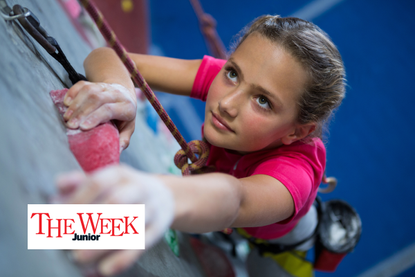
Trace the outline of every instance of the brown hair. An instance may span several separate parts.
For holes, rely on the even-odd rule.
[[[302,64],[308,72],[310,78],[298,102],[299,108],[298,123],[303,124],[317,122],[316,130],[307,137],[318,137],[322,138],[323,132],[335,109],[339,106],[345,95],[345,71],[341,56],[336,47],[325,32],[312,23],[301,19],[292,17],[282,18],[278,16],[265,15],[256,19],[249,25],[242,30],[236,43],[233,50],[236,50],[243,41],[252,33],[258,33],[280,45]]]

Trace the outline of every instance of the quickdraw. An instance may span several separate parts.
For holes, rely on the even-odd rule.
[[[87,80],[84,76],[76,72],[66,57],[59,45],[57,41],[53,37],[49,36],[45,29],[40,25],[40,21],[38,19],[31,11],[27,9],[23,9],[20,5],[13,5],[13,11],[15,15],[19,15],[24,14],[24,10],[28,10],[29,16],[18,17],[18,21],[23,27],[44,49],[64,67],[68,74],[70,79],[73,84],[81,80]]]
[[[14,20],[18,20],[21,26],[56,60],[62,65],[68,74],[70,79],[73,84],[81,80],[87,80],[82,74],[77,73],[68,60],[59,45],[55,38],[49,36],[45,29],[40,25],[40,22],[33,12],[28,9],[16,4],[11,8],[7,5],[6,1],[2,0],[0,3],[1,14],[4,19],[10,21]]]

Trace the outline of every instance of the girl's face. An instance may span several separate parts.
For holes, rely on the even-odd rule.
[[[298,107],[297,102],[307,82],[307,73],[295,59],[280,46],[259,34],[250,34],[231,56],[214,80],[209,90],[206,102],[204,133],[206,139],[213,145],[237,151],[241,153],[247,153],[260,150],[276,148],[284,144],[288,145],[308,134],[313,127],[308,128],[297,124]]]

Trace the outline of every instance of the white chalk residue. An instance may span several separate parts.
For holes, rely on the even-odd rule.
[[[359,222],[357,218],[352,218],[350,222],[350,225],[348,229],[345,228],[343,224],[339,220],[332,223],[330,227],[329,234],[329,243],[332,245],[342,245],[346,244],[349,240],[353,238],[357,235],[359,228]]]
[[[345,243],[346,241],[347,232],[340,222],[335,222],[330,226],[329,239],[329,243],[332,245],[341,245]]]
[[[78,128],[79,129],[68,129],[68,127],[66,133],[69,137],[69,135],[75,135],[82,132],[82,130]]]

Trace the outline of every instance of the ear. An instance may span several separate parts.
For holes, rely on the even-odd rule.
[[[287,135],[282,138],[281,141],[284,145],[289,145],[296,141],[300,140],[304,138],[314,131],[316,128],[316,123],[306,123],[308,124],[297,125],[293,131]]]

